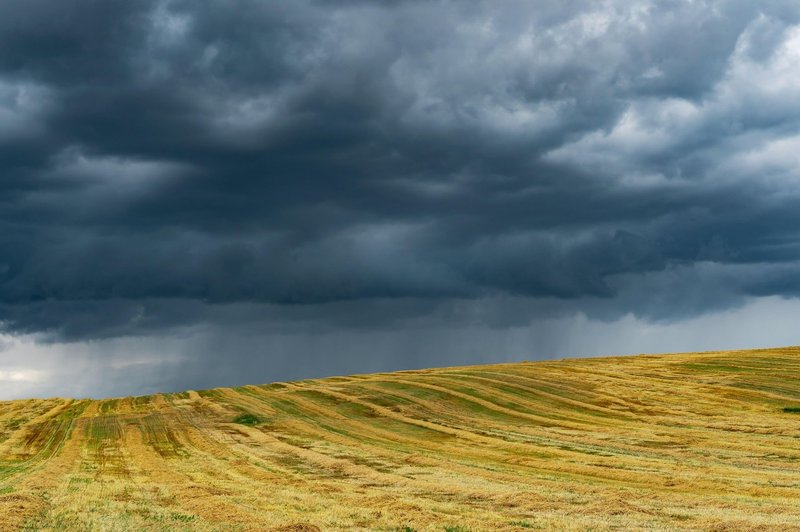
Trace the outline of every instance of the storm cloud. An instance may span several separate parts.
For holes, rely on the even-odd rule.
[[[313,345],[330,349],[323,371],[336,372],[443,364],[474,360],[461,341],[434,340],[486,331],[482,361],[504,360],[503,339],[524,327],[538,331],[527,352],[519,334],[513,342],[517,356],[557,353],[573,344],[542,343],[549,321],[664,327],[746,307],[800,296],[800,16],[794,2],[696,1],[386,2],[28,1],[0,4],[0,323],[7,338],[30,338],[41,347],[112,362],[96,348],[104,342],[140,342],[134,351],[173,345],[184,370],[196,363],[209,370],[192,378],[156,383],[143,372],[131,390],[238,382],[305,376]],[[216,363],[228,356],[208,335],[236,330],[238,360],[228,378]],[[382,335],[405,348],[375,350],[376,363],[359,345]],[[248,372],[253,359],[281,370]],[[396,340],[410,335],[431,339],[428,346]],[[572,332],[598,339],[591,325]],[[185,339],[206,336],[202,349]]]

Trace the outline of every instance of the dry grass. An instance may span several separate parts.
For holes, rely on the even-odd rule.
[[[792,410],[800,407],[800,347],[771,350],[592,359],[466,367],[358,376],[99,401],[35,400],[0,403],[0,529],[63,530],[324,530],[347,529],[408,530],[647,529],[793,529],[800,523],[800,416]]]

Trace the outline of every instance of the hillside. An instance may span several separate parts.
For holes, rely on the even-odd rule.
[[[27,400],[0,403],[0,529],[69,529],[316,530],[364,528],[387,530],[497,530],[571,528],[750,528],[758,526],[796,527],[800,520],[800,416],[790,410],[800,406],[800,347],[770,350],[586,359],[464,367],[356,376],[108,400]]]

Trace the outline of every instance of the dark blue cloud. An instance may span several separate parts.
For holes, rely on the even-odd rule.
[[[211,2],[34,1],[0,6],[0,317],[7,332],[48,333],[52,339],[71,340],[158,333],[226,319],[216,306],[241,305],[256,320],[284,323],[286,314],[305,312],[304,320],[341,328],[386,326],[472,301],[501,297],[530,299],[521,318],[494,310],[480,319],[496,325],[558,313],[583,311],[605,320],[629,313],[653,320],[672,320],[741,303],[750,296],[796,296],[800,256],[796,152],[800,145],[798,22],[792,3],[550,2],[497,4],[489,2]],[[673,294],[685,294],[689,282],[697,295],[678,303]]]

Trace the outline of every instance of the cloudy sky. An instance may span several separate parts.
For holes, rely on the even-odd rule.
[[[0,398],[49,395],[108,396],[430,366],[559,357],[800,344],[800,71],[800,15],[795,1],[423,1],[227,1],[27,0],[0,3]]]

